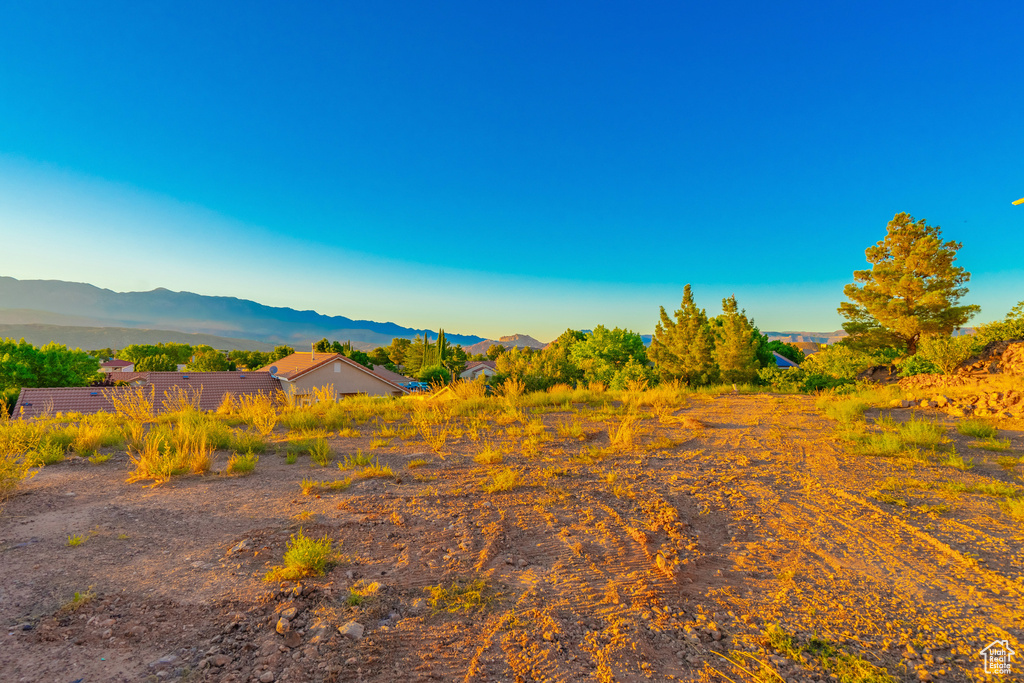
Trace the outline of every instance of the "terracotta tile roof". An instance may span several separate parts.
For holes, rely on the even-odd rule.
[[[101,367],[107,367],[111,368],[118,367],[127,367],[132,366],[135,364],[127,360],[116,359],[110,359],[112,360],[105,361],[101,363]]]
[[[291,381],[303,375],[336,359],[354,362],[340,354],[334,353],[323,353],[297,352],[270,364],[260,369],[260,371],[268,371],[272,368],[276,368],[275,376]]]
[[[343,355],[332,353],[328,354],[324,353],[296,352],[261,369],[261,371],[268,371],[276,366],[275,376],[291,382],[308,373],[333,361],[341,361],[384,382],[390,386],[403,392],[409,391],[397,382],[367,368],[363,365]]]
[[[467,363],[466,367],[466,371],[474,369],[481,366],[490,368],[491,369],[496,369],[496,362],[492,360],[486,360],[482,361],[472,361]]]
[[[228,392],[235,395],[252,394],[276,394],[280,389],[280,382],[264,372],[142,372],[130,374],[145,387],[153,387],[156,412],[161,412],[162,404],[166,391],[178,387],[193,394],[200,392],[199,405],[200,410],[214,410],[219,407]],[[134,387],[120,386],[114,387],[23,388],[14,409],[14,417],[33,418],[45,413],[74,412],[89,414],[103,411],[115,412],[109,396],[134,391]]]

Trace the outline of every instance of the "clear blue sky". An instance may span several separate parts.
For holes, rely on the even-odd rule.
[[[269,304],[488,336],[522,332],[548,341],[567,327],[620,326],[651,332],[660,304],[673,311],[687,282],[710,313],[732,292],[763,329],[836,330],[841,290],[893,215],[901,210],[942,226],[945,237],[963,242],[959,262],[974,274],[969,301],[984,308],[975,323],[1000,318],[1024,295],[1024,206],[1010,206],[1024,191],[1024,5],[1018,2],[814,2],[518,3],[322,3],[312,10],[275,3],[2,3],[0,22],[0,275],[82,281],[122,291],[157,287],[245,297]]]

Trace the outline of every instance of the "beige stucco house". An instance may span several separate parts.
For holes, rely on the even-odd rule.
[[[289,401],[306,406],[315,400],[314,392],[327,390],[336,398],[361,394],[373,396],[399,396],[408,392],[405,388],[341,354],[332,353],[298,352],[276,361],[260,370],[269,372],[280,381],[281,388]]]

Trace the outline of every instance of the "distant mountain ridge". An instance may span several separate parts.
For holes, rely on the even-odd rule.
[[[502,336],[497,340],[486,339],[470,346],[465,347],[465,351],[470,354],[486,354],[489,348],[493,345],[500,345],[508,349],[515,347],[522,348],[542,349],[547,345],[528,335],[520,334],[513,334],[515,335]]]
[[[104,349],[122,349],[131,344],[181,343],[192,345],[207,345],[220,350],[272,351],[274,344],[247,339],[230,338],[206,334],[153,329],[34,324],[0,324],[0,339],[9,338],[26,341],[36,346],[42,346],[53,341],[71,348],[87,350]]]
[[[21,280],[0,275],[0,304],[6,324],[50,324],[92,327],[147,328],[254,340],[268,344],[286,344],[299,347],[325,337],[331,340],[352,341],[354,346],[365,349],[389,345],[394,337],[412,338],[417,335],[436,335],[436,330],[408,328],[389,322],[383,323],[264,305],[253,301],[231,297],[208,296],[159,288],[145,292],[116,292],[84,283],[75,283],[56,280]],[[451,343],[470,345],[483,341],[479,336],[445,332]]]

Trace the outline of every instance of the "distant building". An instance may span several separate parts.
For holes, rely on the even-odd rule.
[[[360,394],[375,396],[398,396],[407,393],[406,389],[398,383],[382,376],[343,355],[335,353],[296,352],[261,369],[279,380],[281,389],[289,400],[299,405],[308,405],[314,401],[314,392],[327,390],[335,398]]]
[[[461,379],[474,380],[482,375],[490,377],[496,374],[496,363],[492,360],[484,361],[472,361],[467,364],[466,368],[459,376]]]
[[[102,362],[100,365],[99,371],[102,373],[125,372],[132,372],[134,369],[134,365],[132,362],[119,359],[113,359]]]

